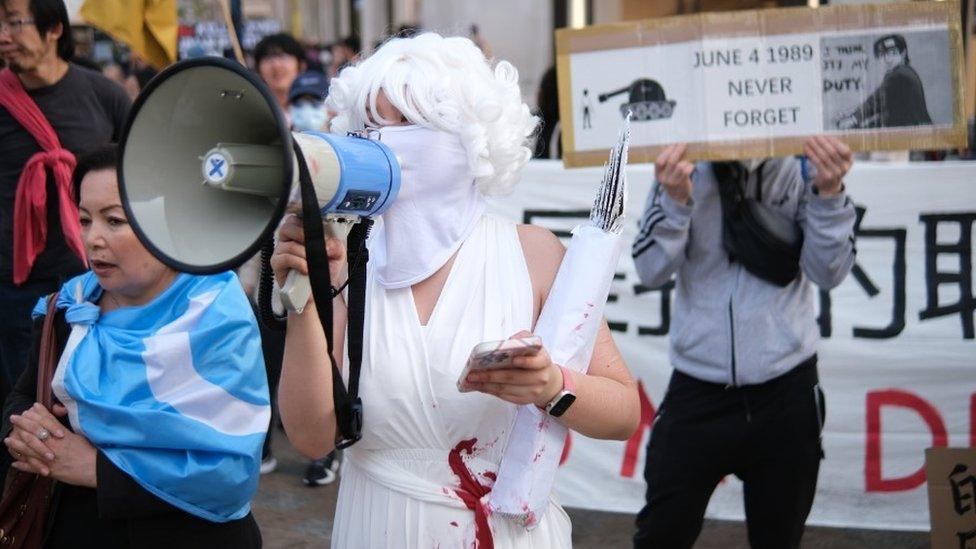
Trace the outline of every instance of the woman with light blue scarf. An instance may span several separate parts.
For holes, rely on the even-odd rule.
[[[55,478],[56,488],[46,526],[45,547],[261,547],[261,535],[250,511],[250,501],[257,488],[261,448],[271,413],[257,324],[240,284],[233,273],[204,276],[180,274],[159,263],[138,241],[122,210],[117,181],[115,149],[103,149],[80,161],[75,173],[75,196],[79,198],[80,222],[91,271],[65,282],[57,298],[54,337],[62,353],[51,385],[56,399],[53,414],[35,401],[40,327],[48,307],[43,299],[35,310],[35,351],[4,412],[4,442],[8,451],[0,454],[16,470]]]

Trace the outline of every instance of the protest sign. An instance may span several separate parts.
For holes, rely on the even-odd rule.
[[[666,144],[689,142],[689,159],[724,159],[775,156],[800,152],[808,135],[833,134],[857,150],[948,148],[965,145],[964,69],[958,2],[844,6],[814,9],[792,8],[702,14],[557,31],[557,59],[564,156],[566,166],[602,165],[623,116],[632,111],[634,119],[631,161],[652,161]]]
[[[928,481],[929,505],[931,528],[932,548],[957,547],[964,549],[976,546],[976,448],[931,448],[926,450],[926,474]]]

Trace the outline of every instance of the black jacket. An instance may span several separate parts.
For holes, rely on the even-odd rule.
[[[926,104],[923,83],[915,70],[907,64],[902,64],[887,72],[880,86],[865,101],[854,115],[861,127],[901,127],[933,124]]]
[[[187,513],[163,501],[143,488],[127,474],[118,468],[99,450],[96,465],[98,487],[94,489],[56,483],[45,535],[45,548],[155,548],[166,549],[231,547],[238,548],[260,548],[262,543],[259,529],[251,513],[242,519],[225,523],[213,523]],[[40,340],[43,318],[34,321],[30,362],[7,400],[3,415],[2,435],[5,439],[11,431],[10,415],[23,413],[35,402]],[[63,352],[69,331],[63,311],[59,310],[54,323],[58,354]],[[0,452],[0,467],[5,471],[13,460],[5,446]],[[70,430],[68,422],[62,418],[62,422]]]

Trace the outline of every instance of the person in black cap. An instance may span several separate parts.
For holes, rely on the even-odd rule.
[[[288,110],[294,131],[325,131],[328,120],[328,112],[324,104],[329,88],[328,78],[323,73],[316,71],[308,71],[299,75],[292,84],[288,96]]]
[[[881,84],[854,112],[842,117],[837,123],[839,129],[893,127],[927,125],[932,123],[926,104],[923,84],[916,71],[910,65],[905,37],[897,34],[883,36],[876,40],[873,47],[875,58],[881,59],[887,71]]]

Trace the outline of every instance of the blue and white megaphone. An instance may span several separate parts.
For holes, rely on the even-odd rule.
[[[393,152],[379,141],[357,136],[344,136],[315,132],[290,132],[284,116],[271,92],[255,75],[237,63],[218,58],[196,58],[172,65],[151,81],[135,101],[120,142],[119,184],[122,202],[135,233],[151,253],[171,268],[188,273],[207,274],[235,268],[257,253],[277,227],[293,194],[298,174],[295,143],[306,161],[323,217],[340,237],[359,219],[380,215],[394,202],[400,186],[400,169]],[[301,312],[311,292],[306,278],[292,271],[282,289],[282,300],[287,308]]]

